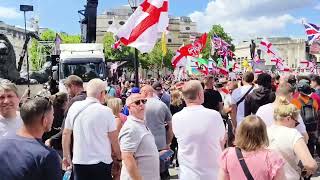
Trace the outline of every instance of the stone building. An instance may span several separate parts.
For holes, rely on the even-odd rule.
[[[20,53],[22,52],[23,45],[25,40],[25,33],[24,29],[14,26],[6,24],[2,21],[0,21],[0,33],[6,35],[9,40],[14,47],[14,49],[16,57],[17,62],[18,62]]]
[[[167,47],[174,51],[178,49],[183,43],[187,44],[190,43],[190,36],[194,36],[198,37],[202,34],[197,33],[197,27],[196,23],[191,21],[190,17],[179,17],[169,16],[169,25],[168,30],[169,32],[167,36]],[[116,8],[107,10],[102,14],[97,16],[97,36],[96,38],[98,43],[101,43],[106,32],[116,32],[123,25],[133,12],[131,8],[127,5],[123,6]],[[159,39],[161,36],[159,34]]]
[[[272,43],[274,48],[277,49],[279,55],[286,63],[290,68],[297,68],[299,65],[299,61],[307,59],[307,50],[306,43],[305,39],[295,39],[287,37],[278,37],[276,38],[268,38],[268,41]],[[250,47],[251,41],[244,41],[246,42],[239,43],[235,48],[235,54],[237,58],[237,60],[241,62],[242,60],[247,58],[249,61],[250,57]],[[266,65],[272,65],[270,59],[267,55],[267,54],[262,51],[261,55],[261,59],[264,59]],[[262,39],[258,38],[259,39],[255,39],[256,46],[256,50],[260,49],[260,43]]]

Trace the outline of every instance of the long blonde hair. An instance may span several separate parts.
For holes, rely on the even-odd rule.
[[[296,107],[296,106],[290,103],[286,97],[281,96],[277,98],[277,102],[275,103],[274,114],[274,120],[278,121],[283,119],[284,118],[289,116],[295,119],[297,119],[298,115],[299,115],[299,111]]]
[[[120,98],[110,98],[109,100],[108,98],[107,105],[108,107],[112,109],[113,114],[117,117],[118,117],[121,111],[122,107],[122,102]]]
[[[236,133],[235,144],[238,147],[246,151],[254,151],[264,147],[267,147],[269,144],[269,142],[267,134],[266,126],[262,119],[259,117],[254,115],[250,115],[245,118],[241,123],[239,128]]]
[[[173,90],[171,93],[171,104],[174,106],[178,106],[182,104],[182,93],[178,90]]]

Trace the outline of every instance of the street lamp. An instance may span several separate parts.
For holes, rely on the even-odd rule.
[[[135,48],[135,52],[133,62],[134,66],[135,78],[135,86],[138,87],[139,87],[139,76],[138,71],[139,65],[138,52],[137,48]],[[139,0],[128,0],[128,3],[132,10],[134,12],[137,8],[139,4]]]
[[[24,13],[24,18],[25,30],[24,28],[25,32],[25,41],[27,37],[26,21],[26,12],[31,11],[33,11],[33,6],[29,5],[20,5],[20,11],[23,11]],[[26,56],[27,70],[27,74],[28,90],[28,96],[30,96],[30,82],[29,67],[28,51],[27,49],[26,52]]]

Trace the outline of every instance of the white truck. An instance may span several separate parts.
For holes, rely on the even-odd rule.
[[[83,43],[79,44],[61,44],[60,47],[61,52],[59,62],[57,66],[53,66],[52,71],[53,69],[53,79],[59,81],[59,91],[67,92],[64,85],[64,81],[68,76],[73,75],[77,75],[83,80],[84,84],[94,78],[99,78],[106,82],[107,80],[107,73],[106,69],[105,56],[103,52],[103,45],[96,43]]]

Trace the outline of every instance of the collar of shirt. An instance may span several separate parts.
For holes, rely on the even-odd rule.
[[[134,121],[138,122],[142,124],[145,124],[145,121],[142,120],[131,115],[130,115],[126,118],[129,119],[130,119]]]
[[[184,108],[184,109],[189,110],[196,110],[204,108],[204,106],[202,105],[193,105],[185,107]]]
[[[86,99],[87,101],[100,103],[99,100],[93,97],[87,97]]]

